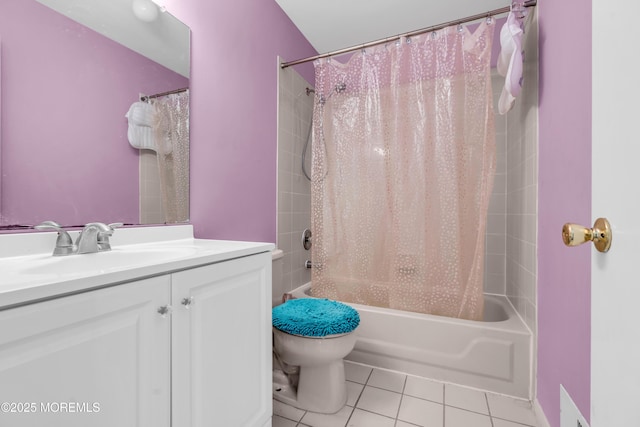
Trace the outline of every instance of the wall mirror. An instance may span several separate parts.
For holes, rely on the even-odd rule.
[[[188,27],[147,0],[1,0],[0,7],[1,68],[0,73],[0,231],[24,228],[51,219],[65,226],[76,226],[95,221],[137,224],[187,222],[188,218],[188,93],[190,54],[190,31]],[[184,94],[181,130],[187,148],[155,151],[135,148],[128,142],[129,121],[125,116],[142,95],[151,96],[175,91]],[[157,161],[158,157],[184,166],[174,173],[186,181],[186,190],[181,190],[180,203],[187,205],[181,217],[167,220],[163,212],[150,212],[161,205],[164,178]],[[163,134],[170,134],[175,129],[162,129]],[[151,102],[172,97],[161,95]]]

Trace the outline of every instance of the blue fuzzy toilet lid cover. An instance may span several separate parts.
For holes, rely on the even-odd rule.
[[[360,318],[357,310],[343,303],[326,299],[304,298],[289,300],[283,304],[272,308],[273,327],[289,334],[312,337],[323,337],[331,335],[349,333],[356,329],[360,322]]]

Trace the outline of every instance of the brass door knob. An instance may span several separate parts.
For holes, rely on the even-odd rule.
[[[607,252],[611,245],[612,237],[612,233],[610,224],[606,218],[598,218],[595,222],[593,228],[584,227],[580,225],[570,223],[564,224],[562,231],[562,237],[566,246],[576,246],[589,241],[593,241],[594,245],[599,252]]]

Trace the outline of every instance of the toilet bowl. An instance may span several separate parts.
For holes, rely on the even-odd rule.
[[[350,324],[338,315],[330,320],[322,319],[315,321],[313,315],[309,315],[304,318],[306,334],[295,333],[299,325],[293,322],[292,331],[289,325],[278,324],[274,309],[274,325],[273,329],[274,347],[274,360],[273,393],[275,399],[300,409],[322,413],[336,413],[346,404],[347,394],[343,358],[353,350],[357,336],[353,333],[359,322],[359,317],[354,309],[336,301],[309,299],[307,305],[321,314],[327,313],[321,304],[327,303],[338,304],[347,308],[347,316],[354,316]],[[343,333],[321,335],[318,331],[337,330]],[[290,300],[287,304],[302,300]],[[327,326],[326,322],[335,322]],[[327,314],[326,318],[334,316]],[[315,304],[319,304],[316,310]]]

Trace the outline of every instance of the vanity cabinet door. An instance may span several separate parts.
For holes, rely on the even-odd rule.
[[[0,312],[0,425],[16,427],[50,426],[79,427],[170,426],[170,318],[164,318],[157,313],[158,307],[168,304],[170,297],[170,277],[164,276],[28,305]]]
[[[172,275],[172,301],[174,308],[172,323],[172,343],[173,427],[259,427],[269,425],[272,410],[271,299],[271,253],[263,253],[181,272]]]

